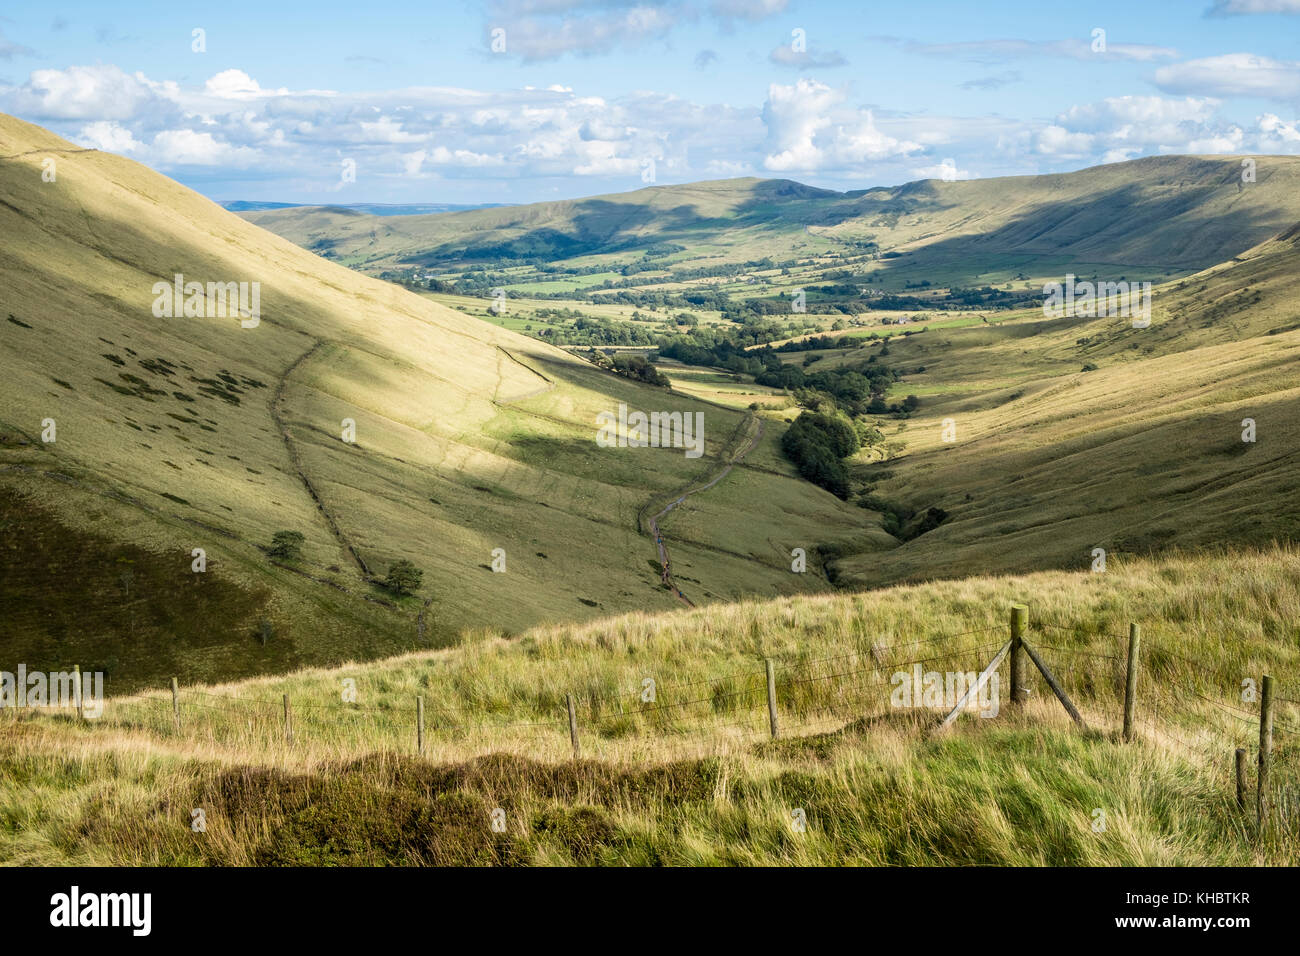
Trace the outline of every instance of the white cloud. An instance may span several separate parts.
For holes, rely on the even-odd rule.
[[[1166,92],[1199,94],[1217,96],[1256,96],[1287,101],[1300,98],[1300,62],[1283,61],[1248,53],[1233,53],[1187,61],[1162,67],[1155,72],[1155,84]]]
[[[1247,136],[1241,127],[1218,119],[1219,101],[1209,98],[1170,99],[1156,96],[1121,96],[1070,108],[1036,135],[1034,147],[1039,154],[1061,159],[1088,160],[1098,156],[1104,162],[1119,161],[1150,153],[1232,153],[1244,151]]]
[[[1257,118],[1258,140],[1258,148],[1262,153],[1293,154],[1300,153],[1300,123],[1295,122],[1287,123],[1274,114],[1267,113]]]
[[[46,69],[32,71],[27,83],[11,92],[11,111],[37,119],[102,120],[126,120],[150,105],[157,105],[158,93],[139,73],[132,76],[111,65],[73,66],[64,70]]]
[[[838,51],[830,50],[824,52],[808,51],[796,52],[790,44],[779,44],[769,54],[769,61],[777,65],[800,69],[819,68],[830,68],[846,65],[847,61]]]
[[[783,12],[788,4],[788,0],[712,0],[710,11],[716,16],[723,18],[732,18],[750,20],[759,20]]]
[[[142,149],[142,144],[136,140],[131,131],[112,121],[102,120],[89,123],[82,127],[76,141],[88,147],[123,154],[132,153]]]
[[[1206,12],[1206,16],[1213,17],[1259,14],[1300,14],[1300,0],[1215,0],[1213,6]]]
[[[923,148],[919,143],[899,139],[877,128],[872,110],[840,109],[844,96],[842,92],[810,79],[800,79],[793,85],[771,84],[762,116],[768,131],[769,151],[763,162],[764,168],[774,172],[810,171],[822,169],[859,169],[869,162],[906,156]]]
[[[907,53],[949,58],[960,58],[999,66],[1009,60],[1037,57],[1067,58],[1082,61],[1127,61],[1148,62],[1177,56],[1177,51],[1170,47],[1141,43],[1115,42],[1109,35],[1104,52],[1094,51],[1092,37],[1074,37],[1053,41],[1044,41],[1010,38],[940,43],[930,43],[913,39],[893,37],[875,37],[876,40],[897,46]]]
[[[591,9],[589,5],[565,2],[536,2],[532,0],[498,0],[490,9],[484,28],[484,49],[490,49],[492,30],[505,29],[506,55],[520,57],[527,62],[557,59],[567,54],[586,56],[614,52],[621,47],[634,47],[666,36],[677,26],[685,11],[674,4],[656,4],[652,2],[621,4],[610,10]],[[587,6],[576,13],[573,7]]]
[[[224,166],[246,167],[253,164],[259,156],[255,150],[245,147],[239,147],[217,140],[211,133],[182,129],[161,131],[154,139],[151,148],[151,155],[162,165]]]
[[[966,180],[974,177],[970,170],[958,169],[955,159],[945,158],[938,165],[912,169],[911,174],[919,179],[940,179],[946,181]]]
[[[212,96],[230,99],[251,99],[270,96],[282,96],[289,92],[285,87],[275,91],[263,90],[258,82],[239,69],[229,69],[219,73],[208,79],[205,85],[205,91]]]

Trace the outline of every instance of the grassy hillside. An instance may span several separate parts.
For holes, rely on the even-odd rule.
[[[906,372],[895,393],[921,396],[922,408],[908,420],[887,425],[894,446],[887,456],[864,454],[859,471],[868,505],[921,511],[939,507],[950,516],[942,525],[880,556],[870,548],[837,564],[849,585],[1037,567],[1089,567],[1094,547],[1128,554],[1229,542],[1257,545],[1300,537],[1293,503],[1300,494],[1300,333],[1296,322],[1297,230],[1290,229],[1228,263],[1156,289],[1150,328],[1134,328],[1125,317],[1049,319],[1031,312],[994,325],[938,330],[892,339],[886,363]],[[1244,419],[1255,421],[1256,441],[1243,441]],[[944,421],[955,426],[955,441],[944,442]]]
[[[0,346],[3,350],[0,474],[6,488],[0,520],[25,532],[5,539],[5,651],[37,667],[103,662],[118,690],[160,682],[175,668],[195,679],[225,678],[439,644],[484,621],[511,631],[542,622],[680,605],[661,585],[654,546],[638,523],[644,509],[717,472],[746,417],[742,412],[616,376],[550,347],[324,261],[131,161],[72,145],[18,119],[0,117],[0,275]],[[704,412],[706,454],[691,460],[678,449],[598,449],[596,415],[621,403],[649,411]],[[774,541],[828,540],[879,522],[792,477],[780,477],[769,529]],[[178,273],[195,282],[260,282],[262,321],[253,329],[232,318],[155,318],[153,285]],[[723,564],[700,576],[694,596],[825,588],[825,582],[761,560],[736,572]],[[423,583],[412,597],[399,597],[376,584],[402,558],[423,569]],[[266,552],[279,529],[305,535],[301,559],[274,562]],[[207,572],[190,572],[194,548],[206,551]],[[493,550],[506,551],[506,574],[491,571]],[[56,181],[41,180],[44,158],[56,159]],[[41,440],[46,418],[56,421],[56,441]],[[355,443],[342,440],[347,419],[355,422]],[[712,541],[684,545],[706,554]]]
[[[588,624],[534,629],[512,639],[499,631],[476,634],[459,646],[385,661],[181,691],[181,732],[174,731],[168,694],[110,700],[101,718],[81,724],[66,711],[0,718],[0,857],[24,863],[887,864],[1212,865],[1293,864],[1300,846],[1300,643],[1300,554],[1293,548],[1112,561],[1106,573],[1052,572],[893,588],[871,593],[752,601],[669,615],[635,614]],[[1075,727],[1033,671],[1023,713],[1006,706],[1007,664],[1002,664],[1002,709],[990,720],[966,714],[946,733],[933,732],[942,708],[903,709],[891,705],[892,674],[912,668],[979,670],[1006,638],[1008,604],[1029,602],[1029,638],[1079,707],[1088,727]],[[1273,813],[1264,839],[1234,803],[1232,749],[1245,746],[1254,767],[1258,703],[1242,699],[1242,681],[1268,673],[1277,680]],[[1127,625],[1144,627],[1136,741],[1119,740]],[[769,740],[762,658],[774,659],[781,739]],[[564,695],[575,695],[582,760],[572,760]],[[415,696],[426,700],[426,754],[415,755]],[[281,694],[293,707],[292,742],[285,740]],[[191,810],[205,811],[207,831],[191,832]],[[796,809],[807,817],[806,833],[791,828]],[[647,678],[657,685],[653,703],[642,701]],[[491,814],[504,810],[504,830],[492,830]]]

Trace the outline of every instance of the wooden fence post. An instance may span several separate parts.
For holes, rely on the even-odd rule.
[[[179,698],[178,683],[176,677],[171,677],[171,684],[173,711],[175,731],[179,734],[181,730],[181,720],[179,708]]]
[[[1056,696],[1072,719],[1081,727],[1085,726],[1083,719],[1063,688],[1055,678],[1046,664],[1030,643],[1022,639],[1021,646],[1041,673],[1051,690]]]
[[[1132,740],[1135,711],[1137,679],[1138,675],[1138,660],[1140,648],[1140,626],[1136,623],[1130,623],[1124,707],[1123,738],[1126,743]]]
[[[580,755],[576,713],[574,701],[571,694],[566,694],[566,698],[570,733],[574,757],[575,761]]]
[[[1236,748],[1235,754],[1236,795],[1238,808],[1244,811],[1246,806],[1246,774],[1247,752],[1245,748]]]
[[[1023,636],[1027,623],[1028,607],[1022,604],[1013,604],[1011,608],[1010,625],[1010,678],[1011,690],[1010,703],[1016,706],[1023,704],[1028,695],[1024,683],[1024,675]]]
[[[420,755],[424,754],[425,745],[424,740],[424,699],[423,695],[417,695],[416,706],[417,740],[417,751]]]
[[[287,744],[292,744],[293,740],[292,721],[289,697],[286,692],[283,696],[284,728],[285,740]]]
[[[75,682],[74,691],[74,697],[78,718],[80,720],[84,720],[84,710],[80,664],[74,664],[74,678]]]
[[[765,659],[767,698],[771,738],[776,739],[778,735],[778,724],[774,664],[771,658]]]
[[[1271,761],[1273,718],[1273,678],[1268,675],[1263,675],[1262,682],[1257,787],[1257,823],[1260,834],[1264,832],[1268,815],[1268,779]]]

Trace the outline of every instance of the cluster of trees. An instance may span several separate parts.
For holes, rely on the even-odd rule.
[[[803,477],[843,499],[847,499],[850,492],[849,475],[843,460],[859,450],[858,432],[851,421],[841,413],[835,412],[826,413],[804,410],[795,420],[782,437],[782,447],[785,454],[796,466]]]
[[[587,356],[593,363],[630,379],[661,387],[671,386],[671,380],[639,353],[629,353],[617,354],[612,357],[593,349]]]
[[[617,322],[597,316],[579,315],[572,325],[555,328],[546,327],[535,331],[537,336],[560,345],[613,345],[653,347],[657,340],[652,331],[627,323]]]
[[[638,354],[618,354],[612,358],[612,367],[615,372],[631,379],[662,387],[668,387],[671,383],[668,377],[661,372],[642,355]]]

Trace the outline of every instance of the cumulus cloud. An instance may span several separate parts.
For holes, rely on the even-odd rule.
[[[112,121],[95,121],[82,127],[75,140],[91,148],[123,154],[131,154],[141,149],[142,144],[136,140],[131,131]]]
[[[907,156],[924,148],[918,143],[899,139],[877,128],[873,111],[843,108],[844,92],[810,79],[801,79],[792,85],[771,84],[762,115],[768,134],[769,149],[762,166],[772,172],[861,169],[870,162]]]
[[[207,80],[204,88],[207,93],[216,97],[232,99],[251,99],[267,96],[285,95],[288,91],[285,87],[275,91],[262,90],[259,83],[243,71],[236,69],[228,69],[217,74]]]
[[[1258,148],[1261,152],[1285,154],[1293,154],[1300,153],[1300,123],[1295,122],[1287,123],[1274,114],[1267,113],[1257,118]]]
[[[1242,151],[1246,136],[1241,127],[1217,119],[1219,101],[1209,98],[1170,99],[1157,96],[1122,96],[1073,107],[1061,114],[1035,136],[1035,150],[1042,155],[1068,159],[1087,159],[1099,155],[1103,161],[1117,161],[1149,153],[1221,153]]]
[[[1300,62],[1278,60],[1248,53],[1233,53],[1187,61],[1162,67],[1155,72],[1154,82],[1163,91],[1173,93],[1189,93],[1216,96],[1255,96],[1286,101],[1300,99]]]
[[[122,120],[136,115],[150,105],[157,105],[158,90],[139,73],[130,76],[115,66],[109,65],[73,66],[64,70],[46,69],[33,71],[27,83],[12,91],[9,98],[14,112],[21,113],[38,121],[52,119],[77,120]]]
[[[186,129],[164,130],[155,136],[150,148],[150,153],[160,165],[175,166],[226,166],[245,168],[252,165],[258,158],[257,152],[251,148],[232,145],[216,138],[213,134]]]
[[[946,181],[953,181],[970,179],[974,176],[969,170],[959,169],[956,162],[953,158],[946,158],[936,165],[912,169],[910,174],[919,179],[940,179]]]

